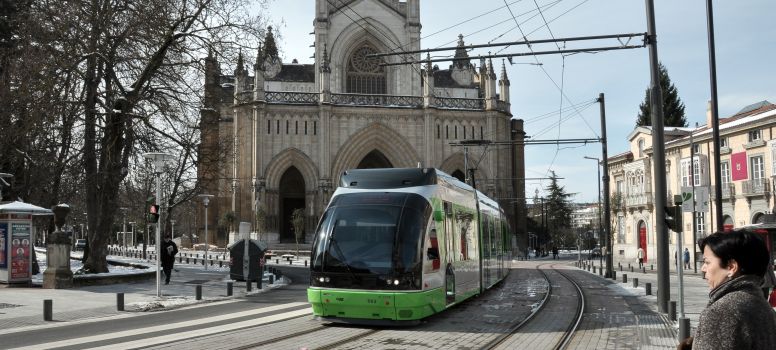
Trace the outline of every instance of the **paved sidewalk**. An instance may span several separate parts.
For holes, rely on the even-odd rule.
[[[162,274],[162,297],[158,298],[155,278],[146,281],[97,286],[87,286],[70,289],[44,289],[39,286],[28,288],[9,287],[0,289],[0,334],[20,331],[19,327],[42,326],[49,327],[63,321],[74,322],[108,316],[119,316],[130,317],[140,311],[163,310],[199,303],[230,299],[248,294],[245,282],[238,282],[230,280],[228,268],[209,268],[206,272],[202,266],[185,265],[177,265],[169,285],[164,285],[164,275]],[[254,282],[250,294],[262,293],[285,284],[287,280],[275,281],[275,285],[268,285],[268,276],[264,281],[262,290],[258,290]],[[43,317],[43,302],[46,298],[52,300],[53,322],[45,321]],[[125,312],[117,311],[117,293],[124,293]],[[195,289],[197,284],[202,285],[202,301],[195,300]],[[233,282],[233,297],[227,297],[227,282]]]
[[[616,282],[633,293],[638,295],[650,305],[653,311],[658,312],[657,297],[658,290],[657,281],[657,270],[651,269],[651,265],[645,264],[645,272],[638,268],[638,264],[633,265],[633,272],[631,272],[627,264],[622,266],[622,272],[616,261],[613,267],[616,272]],[[709,300],[708,296],[709,290],[707,282],[702,277],[699,263],[697,274],[692,268],[683,270],[684,306],[685,317],[690,319],[691,330],[690,335],[694,334],[695,329],[698,324],[698,319],[700,314],[706,306]],[[676,301],[676,307],[677,319],[680,315],[679,278],[675,268],[671,268],[669,280],[670,296],[670,301]],[[645,283],[651,283],[652,289],[652,295],[648,296],[645,293]],[[633,284],[633,278],[638,278],[638,287],[634,289]],[[595,263],[596,269],[599,267],[599,260],[590,260]],[[627,275],[628,279],[627,283],[623,283],[623,275]],[[673,325],[678,333],[678,322]],[[599,275],[598,270],[595,275]]]

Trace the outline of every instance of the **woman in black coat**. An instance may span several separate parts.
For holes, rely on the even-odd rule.
[[[169,284],[170,278],[174,263],[174,258],[178,251],[177,245],[171,239],[170,235],[166,235],[164,240],[162,244],[160,258],[162,266],[163,271],[166,277],[165,284]]]
[[[766,301],[760,288],[768,263],[769,255],[764,242],[752,232],[735,231],[730,233],[717,232],[699,241],[699,245],[704,257],[702,270],[705,274],[710,290],[710,302],[701,314],[695,336],[691,343],[692,349],[698,350],[711,349],[776,349],[776,313]]]

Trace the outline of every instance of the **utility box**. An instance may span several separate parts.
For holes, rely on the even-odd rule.
[[[32,254],[34,238],[32,226],[32,215],[52,215],[50,210],[25,203],[16,201],[0,204],[0,283],[11,284],[30,284],[32,276]]]
[[[239,281],[254,281],[263,278],[264,255],[267,250],[267,243],[248,238],[248,231],[251,226],[247,223],[240,223],[240,234],[241,238],[237,240],[228,247],[230,254],[230,278]]]

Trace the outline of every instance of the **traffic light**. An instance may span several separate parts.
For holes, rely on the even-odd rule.
[[[153,204],[155,205],[151,205],[148,218],[149,223],[157,223],[159,219],[159,205]]]
[[[157,223],[159,218],[159,205],[156,204],[156,200],[153,196],[148,198],[146,202],[149,209],[149,211],[147,217],[147,221],[150,223]]]
[[[668,228],[675,232],[682,232],[682,225],[683,227],[682,218],[682,206],[672,206],[670,207],[665,207],[665,221]]]

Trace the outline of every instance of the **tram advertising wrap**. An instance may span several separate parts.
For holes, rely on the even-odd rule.
[[[346,171],[317,227],[311,254],[311,284],[307,292],[315,317],[325,321],[376,324],[416,323],[421,319],[444,310],[491,287],[507,275],[506,263],[511,257],[511,233],[504,213],[497,203],[466,184],[439,170],[431,168],[405,168],[401,169],[359,169]]]

